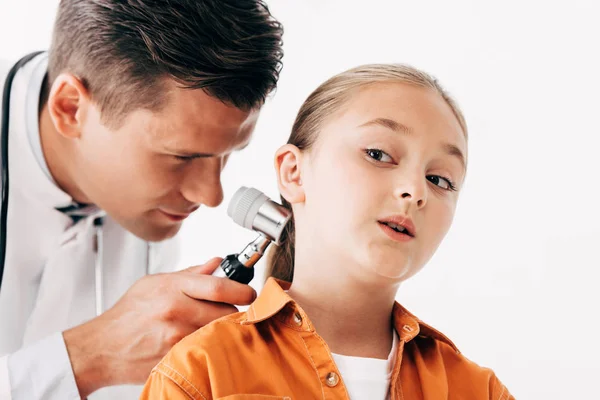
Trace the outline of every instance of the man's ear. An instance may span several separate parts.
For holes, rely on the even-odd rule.
[[[58,133],[67,138],[75,139],[80,137],[83,123],[90,104],[90,98],[88,90],[80,79],[71,74],[64,73],[59,75],[53,83],[50,92],[47,103],[48,111],[54,126]]]
[[[303,154],[295,145],[287,144],[278,149],[275,156],[275,166],[279,190],[281,194],[286,200],[292,204],[296,203],[303,202],[305,198],[305,193],[302,184],[302,178],[301,163]]]

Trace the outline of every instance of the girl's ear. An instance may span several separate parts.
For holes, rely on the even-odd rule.
[[[292,204],[304,201],[305,197],[304,189],[302,185],[301,172],[301,164],[303,153],[295,145],[287,144],[277,150],[275,157],[275,166],[279,190],[281,194],[286,200]]]

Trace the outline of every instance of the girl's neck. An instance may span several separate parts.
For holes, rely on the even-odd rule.
[[[352,356],[386,359],[392,346],[393,332],[392,314],[395,296],[399,285],[387,282],[379,278],[371,282],[361,276],[370,274],[359,266],[347,264],[345,260],[329,260],[312,254],[310,259],[304,259],[297,251],[296,256],[294,279],[289,294],[307,313],[317,332],[326,342],[333,353]]]

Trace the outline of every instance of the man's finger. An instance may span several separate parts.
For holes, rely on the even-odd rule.
[[[256,297],[256,292],[252,287],[229,279],[207,275],[186,274],[181,276],[181,289],[183,293],[192,298],[199,300],[205,300],[214,302],[241,305],[247,305],[253,302]]]
[[[216,269],[220,264],[223,258],[217,257],[210,259],[210,260],[204,264],[190,267],[184,270],[185,271],[197,274],[211,275]]]
[[[186,312],[187,317],[186,322],[191,324],[197,329],[202,327],[217,319],[239,311],[237,308],[229,304],[218,303],[203,301],[190,300],[194,304],[189,304],[186,308]]]

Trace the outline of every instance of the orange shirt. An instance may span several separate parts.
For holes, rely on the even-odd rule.
[[[219,319],[191,334],[178,343],[153,370],[140,399],[225,399],[229,400],[292,399],[349,399],[346,388],[326,343],[316,332],[308,317],[295,301],[284,291],[290,287],[288,283],[269,278],[262,292],[248,310]],[[464,357],[447,337],[418,319],[396,302],[393,313],[394,323],[399,336],[398,351],[390,385],[390,397],[394,400],[474,399],[515,400],[490,369],[480,367]]]

